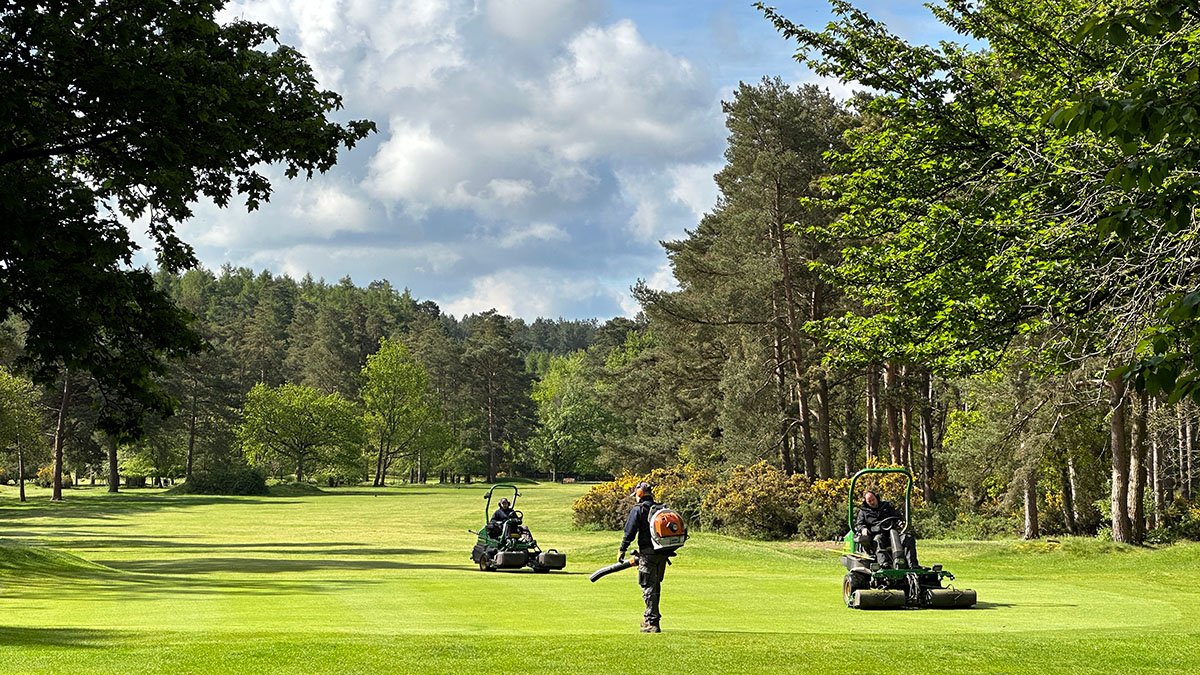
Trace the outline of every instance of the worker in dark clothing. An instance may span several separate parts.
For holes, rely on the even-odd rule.
[[[630,545],[636,537],[637,543],[638,582],[642,589],[646,609],[641,626],[641,632],[650,633],[661,633],[659,603],[662,580],[668,563],[669,554],[656,553],[651,540],[649,513],[653,502],[652,488],[649,483],[641,482],[636,486],[633,495],[638,500],[628,516],[617,562],[623,561]]]
[[[499,503],[499,507],[492,516],[489,525],[489,529],[494,531],[494,536],[498,537],[502,536],[504,523],[510,520],[515,520],[520,523],[520,515],[513,509],[510,501],[506,498],[502,498]],[[511,528],[510,532],[515,532],[520,534],[526,538],[531,538],[529,531],[523,524],[514,524]]]
[[[867,490],[857,515],[855,525],[856,536],[860,542],[874,543],[874,555],[881,568],[890,568],[919,569],[914,538],[911,533],[901,533],[904,523],[903,517],[895,507],[887,501],[881,500],[875,492]],[[889,560],[887,550],[890,545],[895,561]]]

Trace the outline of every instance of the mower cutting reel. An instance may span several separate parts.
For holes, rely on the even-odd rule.
[[[566,555],[554,549],[542,551],[530,532],[523,524],[523,513],[514,509],[515,517],[498,524],[490,520],[493,491],[499,488],[512,489],[511,505],[515,507],[519,493],[515,485],[497,484],[491,487],[484,496],[486,501],[483,527],[479,531],[468,530],[478,537],[471,553],[472,561],[477,564],[481,571],[508,570],[526,567],[540,573],[564,569],[566,562]]]
[[[942,580],[954,581],[954,576],[940,565],[910,569],[903,564],[903,556],[900,551],[893,551],[894,546],[885,550],[895,563],[893,567],[881,567],[868,549],[869,543],[865,538],[857,537],[854,528],[854,489],[859,476],[872,473],[903,473],[908,479],[905,497],[903,525],[897,534],[903,534],[908,528],[913,477],[906,468],[872,468],[858,471],[851,480],[848,498],[848,532],[844,538],[844,547],[841,561],[847,572],[843,581],[843,600],[847,607],[858,609],[896,609],[905,607],[966,608],[975,605],[977,598],[974,590],[943,587]],[[898,541],[900,537],[891,537],[892,541]]]

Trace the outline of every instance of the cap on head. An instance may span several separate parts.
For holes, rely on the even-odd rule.
[[[501,498],[500,503],[499,501],[500,506],[509,506],[511,503],[508,498],[504,497],[506,498]]]
[[[648,497],[653,497],[652,488],[648,482],[643,481],[638,483],[635,487],[631,496],[641,499]]]

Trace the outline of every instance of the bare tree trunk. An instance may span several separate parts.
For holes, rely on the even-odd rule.
[[[900,391],[902,398],[900,405],[901,431],[901,464],[910,470],[913,466],[911,453],[912,421],[909,378],[909,366],[903,366],[900,371]]]
[[[775,363],[774,373],[776,377],[776,393],[781,417],[780,424],[780,441],[781,467],[785,475],[789,476],[795,473],[791,440],[789,417],[790,402],[789,398],[790,390],[787,385],[784,367],[785,360],[781,338],[777,325],[774,331],[773,348]],[[772,301],[774,312],[778,314],[777,300],[773,296]]]
[[[885,405],[889,438],[889,447],[891,463],[895,465],[902,465],[902,451],[896,401],[899,395],[898,386],[897,367],[889,361],[884,368],[884,377],[886,393]]]
[[[843,460],[843,477],[850,478],[854,472],[854,463],[856,458],[857,422],[858,421],[855,406],[849,404],[844,407],[843,436],[844,455]]]
[[[804,475],[811,480],[816,477],[814,461],[814,452],[810,426],[809,424],[810,416],[807,393],[797,385],[797,396],[799,404],[800,418],[800,427],[803,450]]]
[[[877,366],[873,364],[867,367],[866,376],[866,424],[867,428],[866,449],[866,455],[867,464],[878,457],[881,435],[881,424],[879,408],[879,383],[880,375]]]
[[[817,467],[819,479],[827,479],[832,477],[832,464],[830,434],[831,436],[829,413],[829,390],[827,381],[823,375],[817,380],[817,407],[816,411],[817,425]]]
[[[19,492],[19,502],[26,502],[25,480],[25,476],[23,456],[23,450],[18,437],[16,451],[17,449],[17,465]]]
[[[191,479],[193,468],[194,446],[195,442],[197,421],[197,396],[196,392],[197,384],[193,376],[192,386],[191,405],[189,424],[188,439],[185,466],[185,479]]]
[[[1129,497],[1129,450],[1126,438],[1126,424],[1125,381],[1120,375],[1107,380],[1111,392],[1110,401],[1111,413],[1109,421],[1112,451],[1112,481],[1111,500],[1113,541],[1120,543],[1132,543],[1133,535],[1128,511]]]
[[[119,482],[120,478],[119,474],[118,455],[118,443],[115,437],[107,436],[108,484],[107,490],[110,494],[119,492]]]
[[[62,399],[54,439],[54,465],[52,485],[52,501],[62,501],[63,444],[65,439],[65,428],[67,409],[70,399],[70,374],[69,369],[64,369],[64,378]]]
[[[1079,522],[1082,518],[1082,514],[1079,509],[1079,488],[1075,457],[1071,454],[1067,455],[1067,470],[1070,490],[1072,494],[1073,510],[1073,519],[1078,529]]]
[[[1130,457],[1130,466],[1129,515],[1131,522],[1132,543],[1140,544],[1144,541],[1145,529],[1144,495],[1146,482],[1147,430],[1147,416],[1148,398],[1144,391],[1138,399],[1133,422],[1133,432]]]
[[[921,475],[921,488],[927,501],[932,500],[932,493],[931,484],[934,467],[933,450],[933,422],[932,418],[933,406],[933,386],[932,375],[927,369],[922,374],[920,415],[919,419],[920,435],[920,446],[922,458]]]
[[[1150,435],[1151,449],[1151,481],[1154,497],[1154,505],[1153,524],[1156,529],[1164,526],[1164,520],[1166,504],[1165,499],[1165,488],[1162,445],[1159,438],[1159,433]],[[1157,399],[1151,399],[1151,412],[1157,411]]]
[[[1069,467],[1069,463],[1065,461],[1060,467],[1060,481],[1062,493],[1062,504],[1065,527],[1068,534],[1077,534],[1077,525],[1074,510],[1074,494]]]
[[[1027,468],[1024,478],[1024,510],[1025,514],[1024,539],[1029,540],[1040,538],[1038,520],[1037,487],[1037,462],[1035,461]]]

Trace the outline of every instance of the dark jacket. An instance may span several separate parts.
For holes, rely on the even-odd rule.
[[[636,536],[638,549],[642,551],[649,552],[653,550],[653,546],[651,538],[649,518],[649,510],[654,501],[649,497],[645,497],[631,509],[624,530],[624,535],[620,548],[622,552],[627,550]]]
[[[855,532],[861,531],[862,527],[867,527],[871,533],[878,533],[882,522],[889,518],[896,518],[897,522],[903,519],[903,515],[887,501],[879,500],[877,507],[872,508],[865,502],[861,503],[858,512],[855,523]]]
[[[506,509],[503,507],[499,507],[494,513],[491,519],[494,522],[501,524],[510,519],[517,518],[517,515],[513,509]]]

